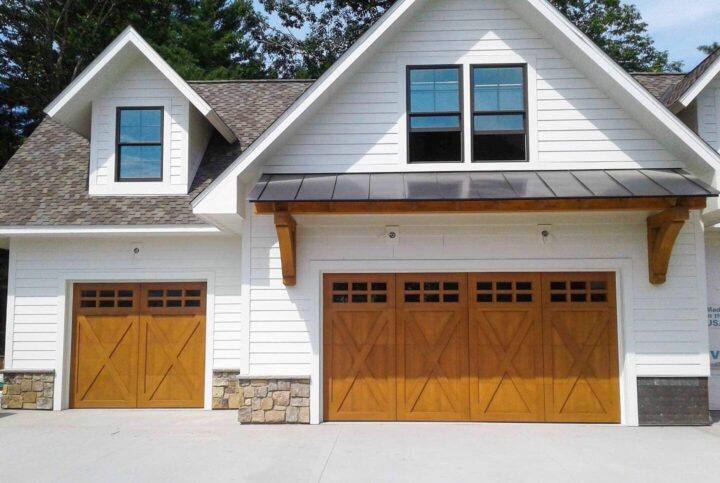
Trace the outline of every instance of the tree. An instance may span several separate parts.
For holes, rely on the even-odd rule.
[[[262,25],[250,0],[2,0],[0,4],[0,168],[43,117],[43,108],[64,88],[129,24],[134,26],[183,77],[196,79],[250,77],[256,78],[269,75],[264,66],[264,60],[257,50],[251,32]]]
[[[393,0],[261,0],[263,7],[271,14],[276,16],[282,27],[275,28],[267,22],[266,31],[273,33],[260,40],[272,64],[282,75],[316,77],[330,65],[393,4]],[[623,67],[629,71],[679,71],[683,64],[669,61],[668,52],[657,49],[637,8],[617,0],[551,0],[554,5]],[[303,37],[297,36],[298,32],[309,32]]]
[[[710,55],[714,53],[718,50],[720,49],[720,43],[716,42],[711,43],[713,44],[702,45],[698,47],[698,50],[708,55]]]

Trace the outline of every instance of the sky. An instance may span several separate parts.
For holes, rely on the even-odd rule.
[[[648,23],[650,33],[659,49],[669,51],[671,59],[683,61],[685,65],[685,70],[692,70],[706,55],[696,50],[699,45],[709,44],[716,41],[720,43],[720,0],[624,0],[628,3],[633,3],[639,8],[644,20]]]

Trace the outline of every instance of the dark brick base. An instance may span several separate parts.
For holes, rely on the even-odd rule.
[[[641,426],[705,426],[711,424],[709,408],[708,378],[638,378],[638,388],[639,422]]]

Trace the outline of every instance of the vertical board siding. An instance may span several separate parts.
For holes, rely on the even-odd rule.
[[[115,78],[110,86],[93,100],[91,156],[90,192],[94,194],[186,194],[188,189],[190,113],[190,102],[146,59],[140,58]],[[164,156],[170,159],[164,159],[164,179],[162,183],[115,183],[116,108],[125,106],[163,106],[170,125],[164,121]]]
[[[175,236],[171,238],[164,237],[123,239],[65,239],[25,241],[11,245],[15,269],[14,281],[13,333],[8,335],[12,337],[12,358],[8,366],[17,369],[55,369],[58,334],[70,319],[61,300],[65,295],[62,285],[65,279],[96,282],[109,281],[160,281],[168,279],[184,281],[183,274],[194,280],[190,274],[207,274],[211,277],[209,289],[209,307],[215,318],[208,317],[208,323],[213,325],[214,368],[241,368],[245,359],[242,336],[243,320],[242,288],[240,271],[241,255],[241,241],[239,237],[187,237]],[[139,246],[142,254],[136,260],[132,254],[132,246]]]
[[[534,79],[537,115],[535,134],[538,159],[532,159],[534,169],[597,168],[659,167],[682,166],[679,162],[620,106],[566,59],[537,32],[533,31],[504,1],[474,0],[431,1],[413,18],[403,25],[393,39],[380,46],[379,51],[359,67],[356,73],[270,157],[265,169],[269,172],[328,172],[402,170],[404,165],[404,99],[405,65],[420,64],[475,63],[471,56],[513,54],[535,61],[536,75]],[[471,166],[476,169],[498,169],[498,163]],[[446,169],[455,168],[459,165],[446,165]],[[508,169],[518,169],[517,162]]]
[[[619,301],[621,308],[627,304],[633,308],[632,321],[620,314],[620,326],[632,328],[637,375],[701,375],[706,365],[706,322],[701,315],[705,309],[698,290],[699,279],[697,259],[696,221],[687,224],[679,238],[671,259],[667,284],[656,286],[649,284],[645,217],[641,214],[629,215],[611,214],[561,215],[548,213],[540,221],[530,215],[498,215],[494,217],[455,216],[431,217],[305,217],[298,227],[298,284],[289,289],[283,285],[278,246],[272,216],[257,216],[253,218],[251,265],[252,289],[250,296],[250,374],[311,374],[311,356],[319,349],[312,346],[310,328],[316,325],[320,304],[316,290],[320,281],[310,269],[313,262],[374,261],[387,261],[386,272],[403,260],[418,262],[464,260],[498,263],[508,270],[523,271],[524,261],[586,259],[631,260],[632,287],[622,292]],[[554,242],[546,247],[539,240],[536,227],[539,221],[552,224]],[[398,245],[389,244],[384,240],[385,225],[399,225],[401,234]]]

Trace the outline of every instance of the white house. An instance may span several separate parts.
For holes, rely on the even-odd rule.
[[[691,101],[682,94],[670,108],[602,52],[546,0],[400,0],[317,81],[263,81],[189,82],[181,79],[135,31],[127,29],[46,109],[47,117],[0,173],[0,237],[10,249],[4,408],[189,407],[238,408],[241,423],[348,421],[458,421],[597,422],[629,425],[708,424],[708,355],[706,231],[718,218],[716,171],[720,160],[709,133],[710,80]],[[637,76],[646,86],[671,80]]]

